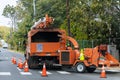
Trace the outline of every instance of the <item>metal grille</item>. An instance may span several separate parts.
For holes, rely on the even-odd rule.
[[[61,61],[69,61],[69,52],[62,52],[61,57]]]

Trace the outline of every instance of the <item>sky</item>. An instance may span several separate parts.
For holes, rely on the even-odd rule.
[[[6,26],[10,27],[10,23],[11,23],[10,19],[3,16],[2,15],[4,9],[7,4],[8,6],[8,4],[12,6],[12,5],[15,6],[16,5],[16,1],[18,0],[0,0],[0,26]]]

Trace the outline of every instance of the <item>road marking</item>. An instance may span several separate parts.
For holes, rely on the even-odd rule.
[[[21,73],[22,70],[17,67],[18,71],[20,71]]]
[[[0,75],[6,75],[10,76],[12,74],[9,72],[0,72]]]
[[[48,74],[52,74],[52,73],[47,71],[46,73]],[[42,71],[39,71],[39,73],[42,73]]]
[[[6,60],[10,59],[7,57],[0,57],[0,59]]]
[[[58,73],[63,74],[72,74],[70,72],[64,71],[57,71]]]
[[[20,72],[21,75],[32,75],[32,73],[28,72]]]
[[[107,70],[105,71],[114,72],[120,72],[120,70]]]
[[[102,71],[100,70],[95,70],[95,72],[100,73]]]

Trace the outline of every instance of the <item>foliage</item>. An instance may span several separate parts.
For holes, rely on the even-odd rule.
[[[89,40],[96,39],[100,39],[104,40],[102,41],[103,43],[105,39],[111,39],[111,42],[114,42],[114,37],[115,38],[120,38],[119,33],[120,35],[120,1],[118,0],[69,0],[70,2],[70,24],[70,29],[72,36],[73,37],[78,40],[82,40],[85,39]],[[46,13],[47,14],[51,16],[55,19],[54,26],[54,27],[58,27],[66,30],[66,33],[68,29],[67,25],[66,8],[66,1],[64,0],[35,0],[36,6],[35,5],[36,11],[37,12],[34,12],[33,7],[33,0],[18,0],[18,4],[16,7],[8,6],[4,9],[3,15],[10,18],[14,14],[16,14],[17,25],[18,27],[16,31],[14,32],[13,33],[12,38],[14,38],[14,42],[11,41],[11,44],[18,46],[18,43],[22,48],[20,49],[23,49],[22,45],[23,45],[22,41],[26,40],[26,37],[23,36],[26,35],[35,21],[39,20],[39,18],[44,17]],[[116,41],[115,40],[116,44],[118,44],[118,41]],[[15,10],[15,13],[11,13],[14,12]],[[33,14],[36,13],[36,15]]]
[[[13,29],[11,30],[14,30],[16,25],[16,21],[17,17],[16,13],[15,8],[14,6],[10,6],[9,4],[4,8],[2,16],[3,15],[6,17],[11,19]]]
[[[3,15],[6,16],[8,18],[12,19],[15,13],[15,10],[13,6],[8,5],[4,8]]]
[[[6,41],[8,41],[8,37],[10,33],[10,28],[5,26],[0,26],[0,39],[2,39]]]

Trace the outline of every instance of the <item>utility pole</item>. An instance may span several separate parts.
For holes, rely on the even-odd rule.
[[[66,0],[66,11],[67,15],[66,13],[67,18],[67,22],[68,30],[68,35],[71,36],[70,27],[70,21],[69,8],[69,0]]]
[[[70,20],[69,9],[70,9],[69,6],[70,3],[69,0],[66,0],[66,14],[67,20],[68,32],[68,36],[71,36],[70,25]],[[67,46],[71,46],[71,42],[69,41],[68,43],[70,44]]]
[[[36,0],[33,0],[33,5],[34,15],[33,13],[34,19],[34,23],[36,21],[35,16],[36,18]]]
[[[69,0],[66,0],[66,14],[67,20],[68,32],[68,36],[71,36],[70,27],[70,19],[69,8],[70,10],[69,5]],[[69,46],[71,46],[70,40],[68,43],[69,43]]]

